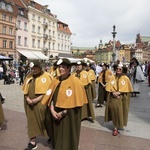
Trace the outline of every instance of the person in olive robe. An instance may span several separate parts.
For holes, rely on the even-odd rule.
[[[59,69],[60,75],[53,80],[49,86],[49,89],[44,97],[42,101],[42,104],[49,105],[50,107],[51,114],[52,138],[52,145],[55,150],[78,150],[80,132],[81,122],[81,115],[82,107],[86,102],[87,104],[87,99],[84,87],[81,83],[79,79],[71,75],[71,62],[66,58],[62,58],[64,59],[59,59],[57,63]]]
[[[102,66],[102,70],[99,75],[98,82],[99,82],[98,91],[98,97],[97,102],[95,106],[96,107],[102,107],[102,103],[103,105],[105,101],[106,104],[107,100],[107,92],[105,88],[107,84],[107,81],[108,83],[110,77],[112,74],[112,72],[108,69],[108,65],[106,63],[102,63],[101,66]]]
[[[2,105],[3,101],[4,98],[2,96],[0,92],[0,130],[6,130],[7,128],[7,126],[4,114]]]
[[[50,74],[42,70],[42,67],[39,61],[38,60],[34,60],[34,61],[30,63],[31,71],[26,77],[24,81],[24,83],[22,89],[24,93],[24,107],[26,115],[27,121],[27,129],[28,133],[29,141],[27,148],[24,150],[29,150],[36,149],[37,147],[36,141],[36,137],[40,135],[47,137],[48,135],[46,128],[45,121],[46,115],[45,117],[46,106],[41,104],[43,97],[48,89],[48,87],[51,82],[53,78]]]
[[[73,75],[78,78],[79,78],[79,79],[83,85],[85,89],[88,100],[88,103],[84,105],[83,104],[82,111],[82,120],[86,120],[85,119],[90,121],[90,122],[94,123],[95,118],[95,114],[92,102],[92,93],[91,89],[92,87],[92,83],[89,75],[87,71],[83,70],[86,69],[86,63],[83,61],[77,61],[76,64],[76,71]]]
[[[91,80],[92,86],[91,85],[92,98],[92,102],[96,97],[96,88],[95,84],[96,80],[96,76],[94,70],[90,67],[92,67],[92,64],[89,62],[87,62],[86,65],[86,70],[88,73]]]
[[[119,132],[118,129],[123,129],[124,126],[127,126],[128,116],[129,109],[130,103],[130,96],[132,91],[133,91],[131,83],[129,79],[125,74],[126,74],[127,68],[125,67],[121,64],[119,64],[116,69],[116,74],[111,76],[106,86],[107,96],[107,102],[105,110],[105,122],[112,121],[114,126],[113,135],[116,136],[117,136]]]

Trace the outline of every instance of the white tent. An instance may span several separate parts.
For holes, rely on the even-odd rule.
[[[94,63],[94,61],[88,58],[82,58],[82,59],[81,58],[69,58],[68,56],[67,59],[69,59],[71,61],[71,63],[76,63],[77,61],[79,61],[79,60],[84,60],[85,62],[90,61],[90,63]],[[59,58],[64,58],[64,57],[59,57]],[[66,58],[66,57],[65,58]]]

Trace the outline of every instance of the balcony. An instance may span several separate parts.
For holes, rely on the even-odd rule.
[[[41,49],[45,52],[49,51],[48,50],[48,48],[44,47]]]
[[[46,22],[44,22],[43,25],[44,28],[47,28],[48,27],[48,23]]]
[[[43,37],[46,41],[48,37],[48,35],[47,34],[43,34]]]

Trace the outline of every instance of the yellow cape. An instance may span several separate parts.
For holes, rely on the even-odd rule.
[[[70,76],[68,79],[62,81],[61,85],[60,86],[58,95],[56,105],[56,107],[63,108],[72,108],[82,106],[86,103],[88,102],[87,99],[86,95],[85,90],[79,79],[71,75]],[[49,87],[49,89],[43,98],[42,102],[41,103],[45,105],[50,104],[50,100],[51,101],[56,88],[60,82],[59,80],[59,76],[52,81],[52,82]]]
[[[96,76],[94,71],[91,69],[88,71],[87,71],[89,75],[91,80],[93,81],[94,80],[95,81],[96,80]]]
[[[105,78],[106,84],[108,82],[112,74],[112,73],[110,70],[106,70],[105,74]],[[98,80],[101,84],[102,82],[103,70],[99,75],[99,76]]]
[[[117,92],[115,91],[124,93],[128,92],[132,92],[133,91],[131,83],[129,79],[126,75],[121,76],[119,80],[119,91],[117,91],[117,78],[116,80],[115,75],[112,75],[106,86],[106,91],[111,92]]]
[[[91,84],[91,80],[87,72],[87,71],[82,70],[80,73],[80,78],[79,78],[82,84],[85,86],[89,84]],[[74,73],[76,74],[73,74],[75,77],[77,73]]]
[[[41,75],[42,76],[37,77],[35,81],[35,94],[45,94],[49,86],[49,85],[53,79],[53,78],[49,73],[45,72]],[[25,79],[24,82],[22,89],[24,93],[24,94],[28,94],[29,84],[29,83],[33,78],[32,74],[30,72]]]

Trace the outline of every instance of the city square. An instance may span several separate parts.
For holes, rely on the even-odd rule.
[[[112,123],[104,123],[104,117],[105,105],[101,108],[94,108],[96,116],[95,124],[88,121],[83,121],[81,131],[79,149],[82,150],[98,150],[102,149],[115,150],[134,150],[132,149],[139,150],[148,150],[150,145],[149,141],[150,137],[149,133],[150,129],[150,110],[149,112],[150,105],[149,100],[150,102],[150,90],[147,84],[147,80],[142,84],[141,93],[136,97],[132,97],[131,100],[128,125],[117,137],[112,136],[111,131],[112,127]],[[24,148],[28,139],[27,132],[26,119],[24,111],[23,93],[19,84],[14,83],[16,84],[4,85],[2,80],[0,80],[0,88],[2,93],[6,100],[3,105],[5,116],[7,120],[7,126],[8,126],[7,130],[1,130],[0,133],[1,134],[0,139],[0,149],[5,150],[18,150]],[[38,137],[38,147],[37,149],[41,150],[52,149],[51,144],[47,144],[47,139],[42,137]],[[92,106],[95,106],[94,102]]]

